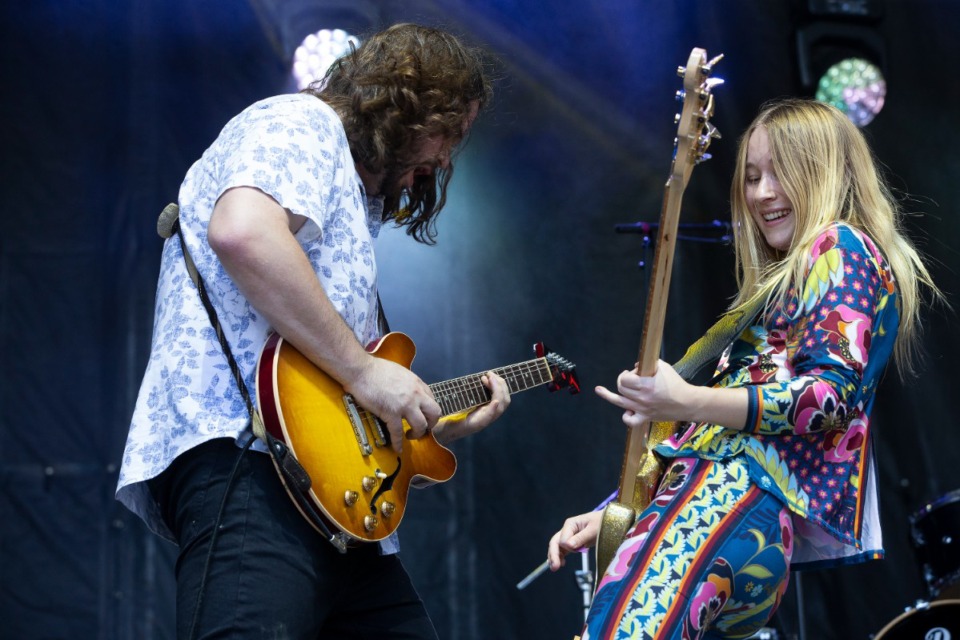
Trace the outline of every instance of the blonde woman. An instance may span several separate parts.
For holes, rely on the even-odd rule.
[[[902,372],[911,370],[923,286],[939,296],[920,257],[899,227],[900,213],[861,132],[837,108],[810,100],[782,100],[765,106],[741,138],[731,193],[739,290],[731,309],[760,308],[753,322],[725,349],[712,380],[705,387],[688,384],[664,361],[650,378],[625,370],[618,378],[618,393],[598,386],[598,395],[624,410],[623,422],[636,427],[651,421],[678,421],[678,433],[655,448],[667,461],[667,469],[652,503],[639,517],[601,579],[582,638],[706,638],[750,636],[770,619],[785,592],[790,570],[835,566],[883,557],[869,416],[876,387],[892,354]],[[563,564],[565,554],[595,544],[601,513],[595,512],[569,518],[549,542],[548,557],[554,571]]]

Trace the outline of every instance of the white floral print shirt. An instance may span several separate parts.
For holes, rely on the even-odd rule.
[[[228,276],[207,242],[207,227],[216,201],[228,189],[240,186],[259,188],[291,212],[309,218],[296,236],[333,304],[363,345],[378,337],[377,276],[373,244],[380,227],[382,200],[366,198],[339,119],[330,107],[311,95],[297,94],[273,97],[254,104],[232,119],[188,172],[179,192],[180,222],[184,237],[250,392],[255,397],[255,369],[259,353],[272,327],[249,303]],[[163,537],[173,540],[145,483],[162,472],[178,455],[208,440],[229,436],[242,444],[250,437],[248,412],[196,289],[187,272],[176,235],[164,245],[159,278],[151,352],[130,427],[118,483],[117,498]]]

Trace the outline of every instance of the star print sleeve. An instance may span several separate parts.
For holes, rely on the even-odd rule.
[[[835,227],[820,237],[814,245],[802,288],[785,310],[789,327],[790,356],[788,366],[792,368],[793,376],[790,380],[767,383],[749,388],[748,420],[744,428],[749,432],[766,435],[790,433],[804,434],[845,428],[858,413],[859,392],[870,353],[871,339],[880,297],[880,276],[876,263],[860,238],[846,227]]]

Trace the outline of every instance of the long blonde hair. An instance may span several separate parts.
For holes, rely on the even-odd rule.
[[[802,99],[785,99],[766,104],[741,137],[731,192],[732,219],[735,230],[736,273],[739,292],[730,308],[737,308],[760,296],[781,303],[785,302],[790,288],[801,283],[814,240],[833,222],[843,222],[863,232],[875,242],[887,259],[899,289],[900,328],[895,347],[895,360],[902,375],[911,372],[915,358],[922,285],[926,285],[936,298],[942,298],[918,252],[902,230],[900,207],[878,169],[876,160],[861,131],[837,108],[817,101]],[[795,220],[793,239],[787,253],[779,252],[768,245],[749,210],[745,194],[747,149],[751,134],[760,126],[766,128],[773,163],[778,179],[791,203]]]

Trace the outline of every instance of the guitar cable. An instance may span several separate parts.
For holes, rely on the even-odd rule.
[[[227,482],[214,524],[214,528],[212,533],[198,591],[194,614],[188,638],[194,640],[199,619],[214,549],[217,540],[230,491],[234,484],[239,467],[243,457],[256,438],[251,437],[239,452]]]

